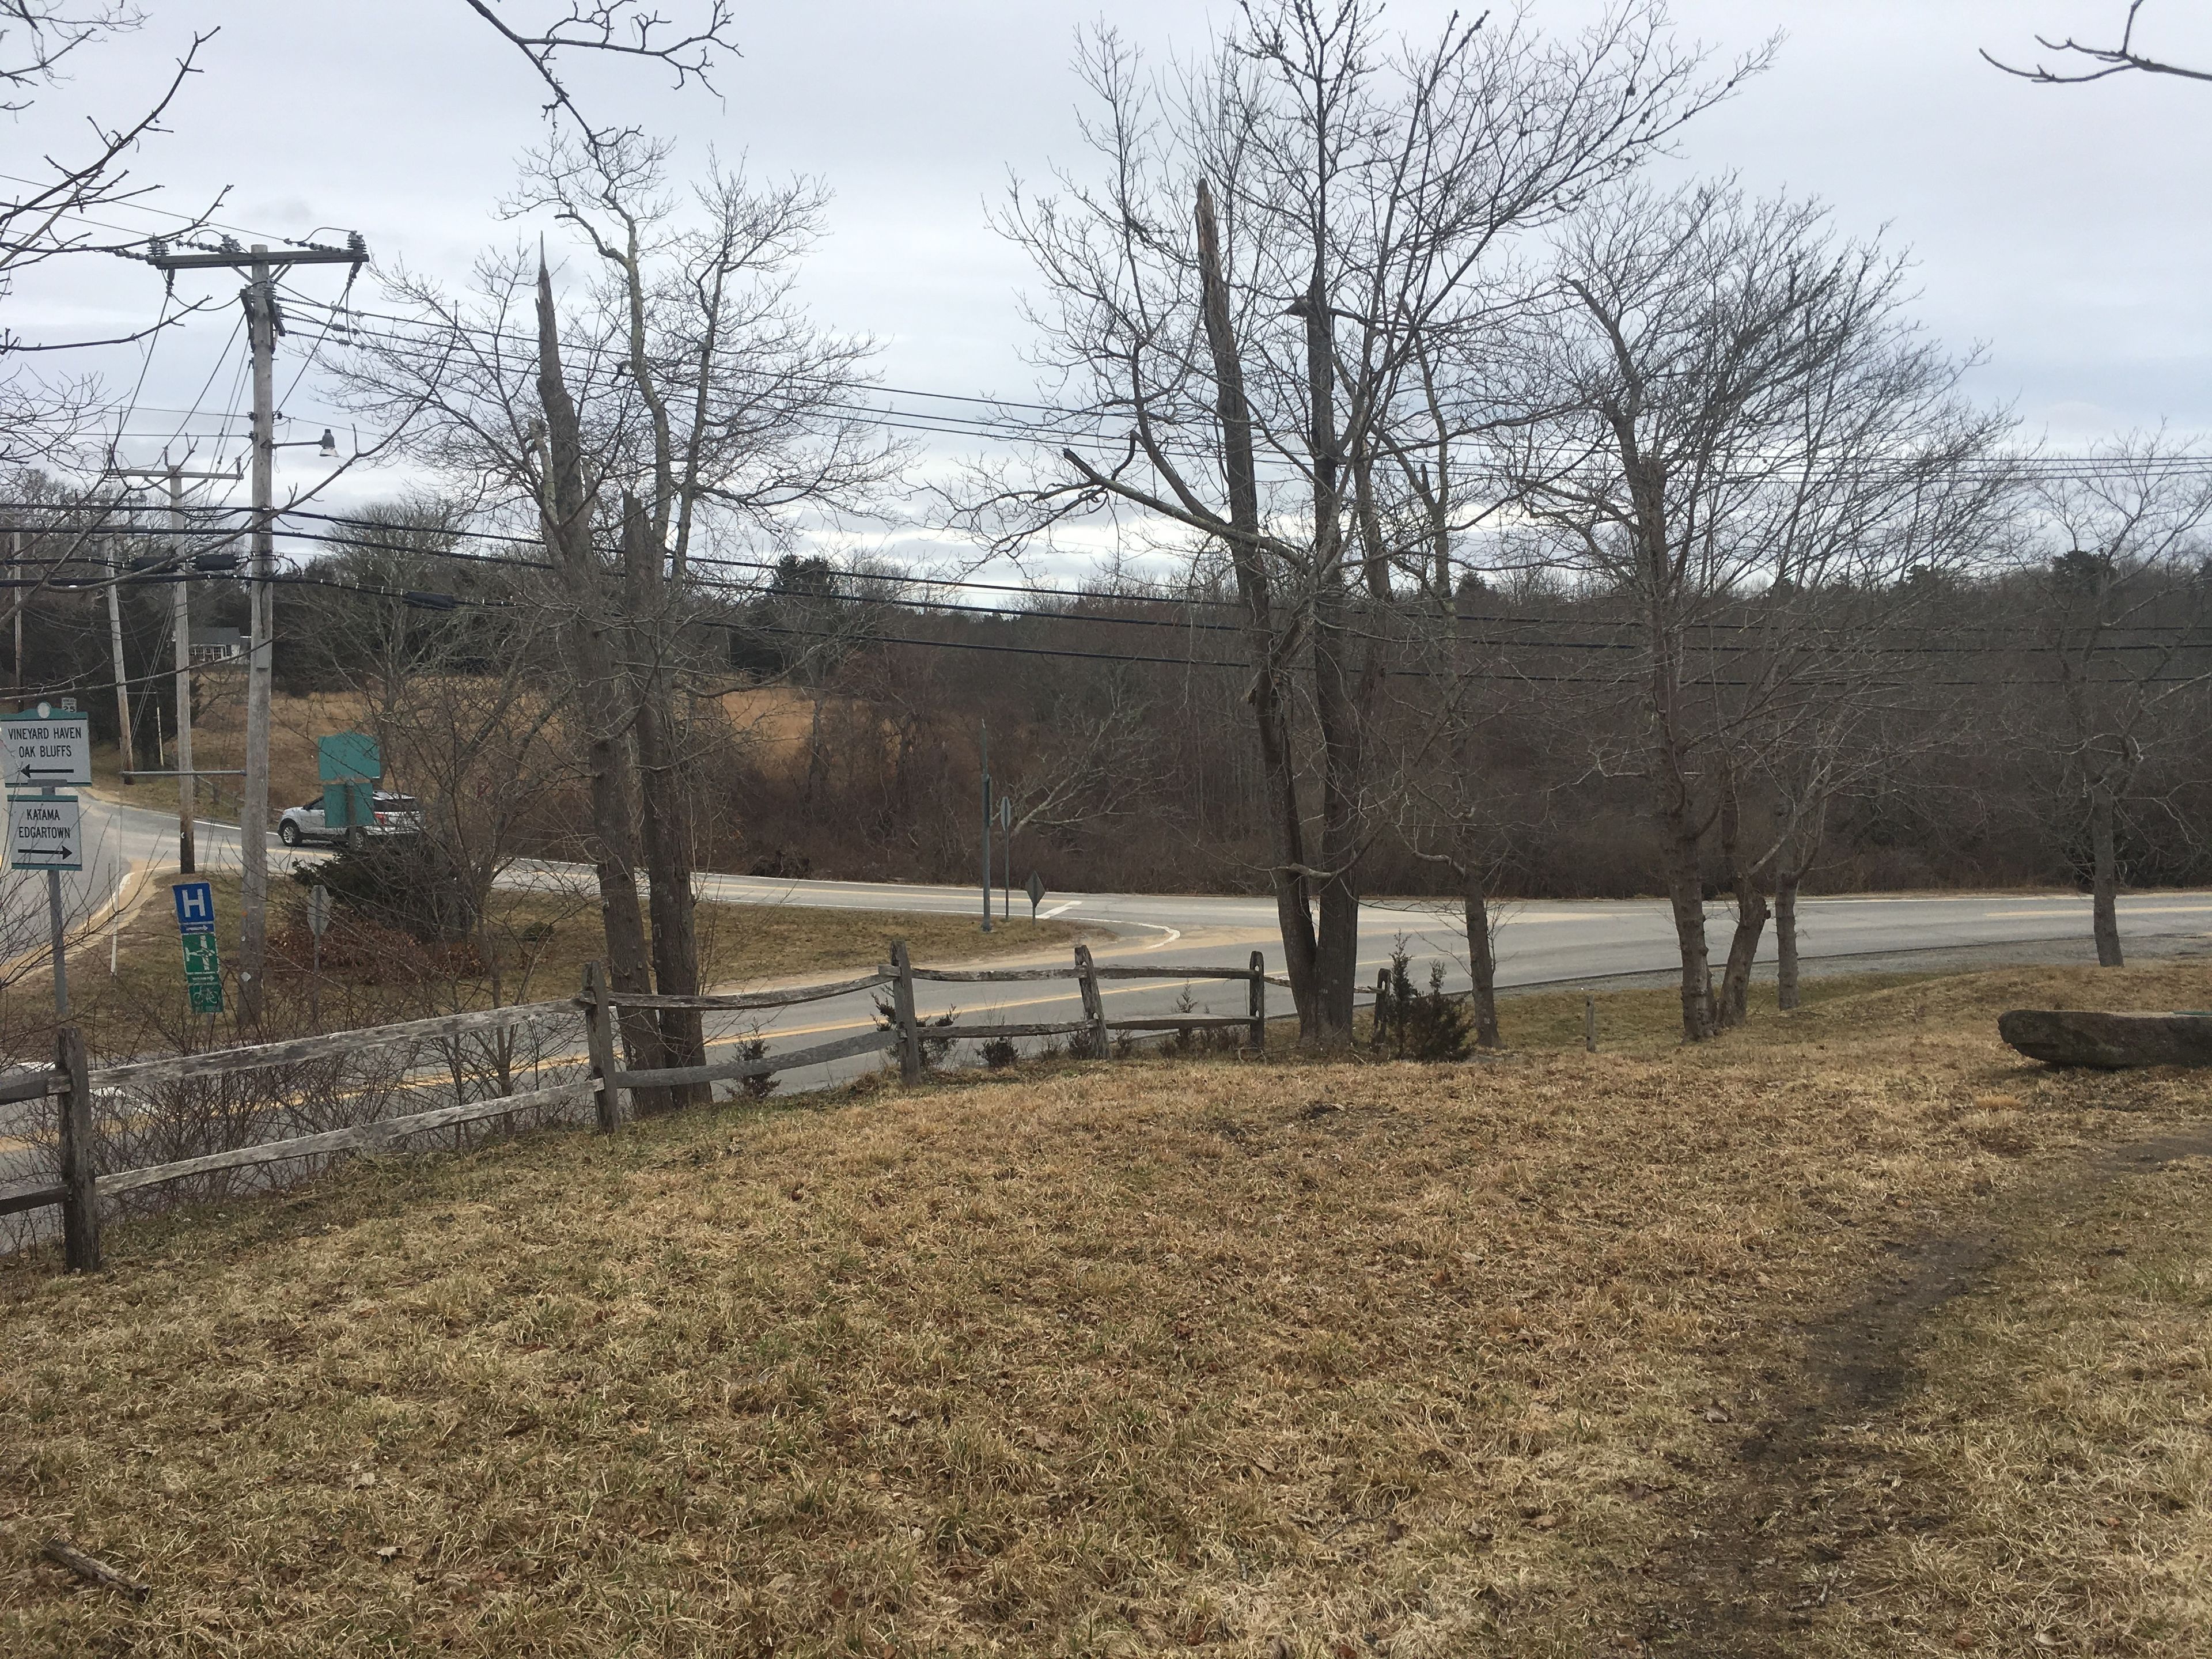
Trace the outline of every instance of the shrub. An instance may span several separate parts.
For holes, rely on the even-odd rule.
[[[780,1086],[780,1079],[772,1073],[746,1077],[738,1082],[738,1088],[744,1097],[751,1100],[765,1100]],[[749,1062],[767,1058],[769,1045],[766,1038],[757,1033],[737,1044],[737,1058]]]
[[[1471,1015],[1463,1002],[1443,991],[1444,968],[1441,963],[1431,963],[1427,991],[1417,992],[1409,976],[1409,957],[1401,938],[1394,947],[1386,994],[1378,999],[1374,1012],[1376,1047],[1389,1040],[1397,1058],[1428,1061],[1457,1060],[1467,1057],[1471,1040]]]
[[[933,1069],[942,1067],[949,1060],[954,1039],[927,1035],[931,1027],[949,1027],[957,1023],[957,1012],[956,1009],[934,1018],[920,1018],[918,1022],[922,1032],[921,1042],[924,1066]],[[878,1030],[890,1030],[896,1028],[895,1005],[890,998],[879,995],[875,1000]]]
[[[326,886],[335,902],[374,927],[398,930],[425,944],[445,944],[465,939],[474,933],[484,897],[458,860],[434,838],[420,834],[369,837],[342,848],[329,860],[295,867],[291,876],[301,887]]]

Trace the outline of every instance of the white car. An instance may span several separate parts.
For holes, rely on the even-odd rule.
[[[279,840],[288,847],[296,847],[307,842],[343,842],[349,832],[346,829],[328,827],[320,798],[283,811],[278,824]],[[366,834],[375,836],[420,833],[423,826],[419,801],[410,795],[378,791],[373,796],[374,824],[362,827]]]

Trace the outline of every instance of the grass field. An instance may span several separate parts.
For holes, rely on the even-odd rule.
[[[599,1137],[554,1133],[459,1155],[361,1164],[303,1191],[112,1234],[110,1275],[70,1280],[36,1259],[0,1271],[0,1651],[163,1654],[1225,1654],[1277,1656],[2201,1654],[2212,1617],[2212,1135],[2202,1075],[2047,1073],[1996,1043],[1994,1012],[2018,1005],[2212,1006],[2212,971],[2021,970],[1872,987],[1824,982],[1820,1005],[1692,1051],[1635,1037],[1643,992],[1601,999],[1620,1049],[1580,1054],[1579,995],[1559,1043],[1462,1066],[1142,1060],[1031,1071],[774,1109],[720,1109]],[[153,1585],[143,1604],[80,1583],[38,1554],[58,1533]]]

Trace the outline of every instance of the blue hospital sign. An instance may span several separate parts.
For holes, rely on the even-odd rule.
[[[172,891],[182,941],[185,981],[191,1012],[195,1014],[220,1014],[224,1006],[211,886],[204,880],[173,884]]]
[[[214,933],[216,921],[210,884],[205,881],[174,883],[172,891],[180,932],[186,934]]]

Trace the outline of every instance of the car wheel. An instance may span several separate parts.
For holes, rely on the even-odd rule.
[[[280,841],[287,847],[297,847],[302,839],[301,833],[295,823],[287,820],[280,823],[278,833]]]

